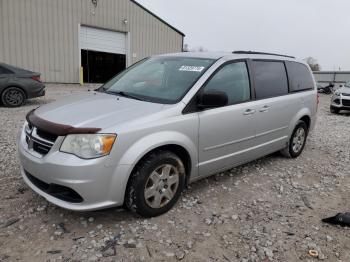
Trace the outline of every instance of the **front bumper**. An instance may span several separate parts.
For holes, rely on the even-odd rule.
[[[345,96],[341,94],[339,95],[333,95],[331,101],[331,107],[337,108],[343,110],[350,110],[350,96],[347,95]]]
[[[123,204],[126,185],[127,183],[130,166],[126,165],[122,165],[116,166],[110,156],[89,160],[84,160],[72,155],[60,152],[59,147],[64,137],[59,137],[56,142],[47,155],[41,157],[33,152],[29,149],[25,140],[25,134],[22,130],[18,142],[18,148],[21,174],[25,182],[36,192],[54,204],[63,208],[78,211],[87,211],[101,209],[115,206],[119,206]],[[77,193],[83,199],[80,201],[67,201],[67,198],[60,198],[57,194],[57,186],[60,188],[67,188]],[[55,190],[45,190],[45,186],[41,186],[37,181],[43,182],[44,185],[54,186]]]

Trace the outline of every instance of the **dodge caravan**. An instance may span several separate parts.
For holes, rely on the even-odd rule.
[[[155,216],[165,213],[177,202],[184,187],[189,183],[278,151],[291,158],[298,157],[302,152],[308,135],[315,125],[317,106],[317,91],[315,82],[308,65],[289,56],[246,51],[238,51],[231,53],[184,53],[163,55],[147,58],[133,65],[96,90],[73,96],[40,107],[28,113],[18,144],[22,176],[26,183],[36,192],[54,204],[67,209],[81,211],[94,210],[123,205],[145,217]]]

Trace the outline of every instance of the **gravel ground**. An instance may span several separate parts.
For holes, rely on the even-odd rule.
[[[122,209],[112,209],[95,212],[72,212],[56,207],[34,193],[25,185],[20,176],[19,165],[16,154],[16,136],[22,125],[27,111],[71,93],[84,92],[87,88],[74,85],[48,85],[46,97],[32,100],[23,107],[16,109],[0,108],[0,261],[214,261],[312,261],[316,260],[335,261],[350,261],[350,229],[323,224],[320,220],[340,212],[350,211],[350,171],[349,167],[350,151],[350,114],[333,115],[329,113],[329,96],[321,95],[317,127],[309,137],[304,153],[298,159],[287,159],[275,154],[192,184],[184,193],[177,205],[170,212],[157,218],[147,219],[140,218]],[[313,258],[308,254],[309,250],[318,250],[318,257]]]

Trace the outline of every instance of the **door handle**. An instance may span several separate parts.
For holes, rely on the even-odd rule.
[[[243,114],[246,115],[251,115],[255,113],[257,111],[253,109],[247,109],[246,112],[245,110]]]
[[[259,112],[267,112],[270,108],[270,106],[266,105],[264,107],[259,110]]]

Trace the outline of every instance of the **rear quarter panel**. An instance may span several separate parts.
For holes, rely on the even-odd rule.
[[[7,75],[0,75],[0,95],[3,91],[3,89],[4,91],[7,86],[8,88],[8,84],[9,78]]]
[[[0,92],[2,93],[6,88],[11,87],[17,87],[22,89],[26,94],[27,98],[31,98],[36,97],[36,93],[37,94],[45,87],[44,84],[34,80],[29,77],[31,76],[26,76],[4,75],[0,75]]]
[[[310,124],[309,131],[312,131],[315,125],[317,117],[317,92],[316,90],[312,90],[310,91],[297,93],[297,96],[299,96],[301,101],[296,114],[295,114],[290,123],[288,132],[289,136],[290,137],[296,125],[296,124],[302,117],[307,116],[309,117],[311,121]]]
[[[301,118],[306,115],[310,117],[311,121],[309,129],[311,132],[314,128],[317,120],[318,98],[317,83],[315,79],[314,75],[309,65],[303,61],[298,61],[298,62],[303,64],[308,68],[310,75],[313,80],[313,84],[314,88],[312,90],[304,92],[300,92],[300,93],[302,100],[302,104],[298,112],[291,122],[290,130],[290,136],[295,126],[297,121]]]

